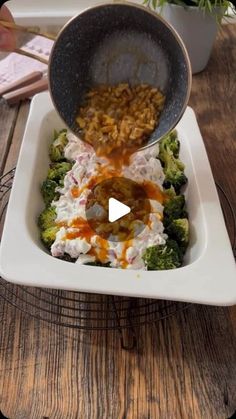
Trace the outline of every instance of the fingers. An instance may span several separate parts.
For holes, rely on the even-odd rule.
[[[4,5],[3,5],[0,10],[0,17],[2,20],[11,21],[9,22],[14,22],[13,16],[12,15],[8,8]]]
[[[0,50],[4,50],[9,51],[14,50],[16,43],[16,41],[14,31],[5,28],[0,25]],[[0,10],[0,20],[4,20],[12,22],[14,22],[14,20],[8,8],[4,5],[3,5]]]

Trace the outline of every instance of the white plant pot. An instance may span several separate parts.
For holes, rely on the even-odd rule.
[[[161,14],[176,30],[182,39],[187,49],[190,59],[192,67],[192,73],[194,74],[203,70],[206,66],[209,60],[218,27],[216,20],[215,15],[211,15],[200,10],[196,7],[187,7],[185,8],[181,6],[171,4],[167,4],[161,9]]]

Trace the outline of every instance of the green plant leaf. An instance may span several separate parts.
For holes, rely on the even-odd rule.
[[[220,23],[223,17],[229,17],[228,8],[236,15],[236,9],[234,5],[230,1],[226,0],[143,0],[143,4],[155,10],[159,7],[162,8],[167,4],[174,4],[179,5],[185,8],[192,6],[196,6],[205,13],[209,13],[215,17],[218,23]]]

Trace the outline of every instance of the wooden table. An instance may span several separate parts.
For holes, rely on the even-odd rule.
[[[222,308],[193,305],[187,310],[157,324],[141,327],[138,333],[138,349],[130,352],[121,349],[117,332],[78,332],[70,330],[65,331],[55,326],[50,326],[23,314],[2,300],[0,304],[0,408],[6,417],[13,419],[107,419],[222,419],[229,418],[236,409],[236,308]],[[194,77],[190,104],[195,110],[204,139],[215,179],[223,186],[233,205],[236,209],[236,142],[235,133],[236,87],[236,25],[227,25],[220,31],[207,71]],[[10,109],[1,101],[0,108],[0,162],[2,173],[16,164],[21,141],[29,108],[29,101]]]

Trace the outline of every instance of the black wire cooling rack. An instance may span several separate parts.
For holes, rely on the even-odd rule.
[[[121,344],[124,349],[133,349],[136,345],[136,341],[135,328],[138,326],[159,321],[187,308],[190,304],[156,300],[120,297],[82,293],[69,291],[28,287],[11,284],[0,278],[0,295],[9,303],[22,311],[38,319],[64,327],[85,330],[105,330],[116,329],[120,334],[121,340]],[[233,208],[223,189],[218,184],[218,189],[227,226],[230,233],[232,246],[235,253],[236,241],[236,222]],[[15,170],[13,169],[0,178],[0,225],[2,230],[7,205]],[[129,330],[129,343],[125,342],[125,329]]]

